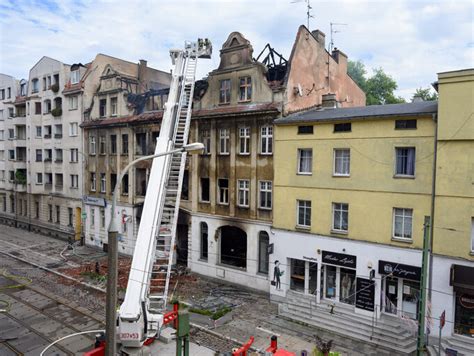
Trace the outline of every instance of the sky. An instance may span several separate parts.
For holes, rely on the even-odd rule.
[[[214,51],[212,60],[199,60],[197,77],[201,78],[219,65],[219,51],[230,33],[238,30],[252,43],[255,58],[268,42],[288,60],[299,25],[307,25],[306,0],[83,0],[0,0],[0,73],[11,75],[18,79],[27,78],[30,68],[44,55],[68,64],[91,62],[98,52],[134,62],[146,58],[150,67],[166,71],[172,69],[169,53],[170,48],[183,48],[184,41],[207,37],[212,41]],[[472,0],[340,0],[325,1],[309,0],[311,5],[309,25],[311,30],[320,29],[326,34],[326,43],[330,42],[330,22],[346,25],[334,25],[333,45],[347,54],[350,60],[362,60],[371,76],[373,68],[381,67],[398,82],[397,94],[409,100],[418,87],[428,88],[440,72],[474,67],[473,11],[474,7]]]

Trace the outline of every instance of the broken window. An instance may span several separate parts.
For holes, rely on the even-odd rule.
[[[231,87],[231,83],[230,79],[220,80],[220,90],[219,103],[222,104],[230,103]]]
[[[252,88],[251,77],[242,77],[241,79],[240,77],[239,96],[239,101],[250,101],[252,96]]]
[[[124,175],[121,183],[122,193],[124,195],[128,195],[129,191],[129,178],[128,173]]]
[[[147,180],[146,173],[147,175],[146,169],[142,168],[137,168],[136,171],[136,194],[139,196],[146,196]]]
[[[136,154],[139,155],[145,155],[147,154],[146,147],[146,133],[136,133]]]
[[[122,154],[124,155],[128,155],[128,134],[122,134]]]
[[[269,270],[269,256],[268,251],[269,241],[269,237],[268,233],[264,231],[260,231],[259,234],[259,240],[258,271],[259,273],[268,274]]]
[[[203,154],[206,155],[210,155],[211,143],[210,131],[207,129],[205,129],[201,131],[201,141],[204,145],[204,150]]]
[[[189,170],[185,170],[183,176],[182,186],[181,195],[181,199],[184,200],[188,200],[189,198]]]
[[[228,179],[218,179],[219,199],[219,203],[221,204],[225,204],[225,205],[229,204],[229,184]]]
[[[220,263],[242,268],[246,268],[247,246],[247,234],[241,229],[237,227],[231,226],[224,226],[219,228],[220,236]]]
[[[104,136],[100,136],[99,139],[99,152],[101,155],[105,155],[106,153],[106,137]]]
[[[209,178],[201,178],[201,188],[200,201],[203,202],[209,202],[210,200],[210,183]]]
[[[110,153],[112,154],[116,154],[117,152],[117,136],[115,135],[110,135]]]
[[[208,259],[208,227],[207,223],[201,221],[200,226],[201,233],[200,235],[201,239],[200,244],[201,247],[200,252],[200,259],[207,261]]]

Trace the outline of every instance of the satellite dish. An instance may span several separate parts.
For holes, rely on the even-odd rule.
[[[297,86],[297,92],[300,97],[303,96],[303,93],[301,85],[298,83]]]

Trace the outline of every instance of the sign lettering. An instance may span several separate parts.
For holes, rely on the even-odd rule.
[[[357,308],[373,312],[375,307],[375,302],[374,304],[375,296],[375,282],[369,279],[361,278],[357,277],[356,284],[356,297],[355,304]]]

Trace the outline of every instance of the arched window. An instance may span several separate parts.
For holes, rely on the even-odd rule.
[[[220,263],[242,268],[247,268],[247,236],[246,232],[241,229],[237,227],[231,226],[223,226],[219,228],[220,232]]]
[[[208,227],[207,223],[201,221],[200,226],[200,259],[207,261],[208,259]]]
[[[259,233],[259,237],[258,262],[258,271],[259,273],[268,274],[269,268],[269,256],[268,252],[269,242],[269,236],[267,232],[265,231],[260,231]]]

